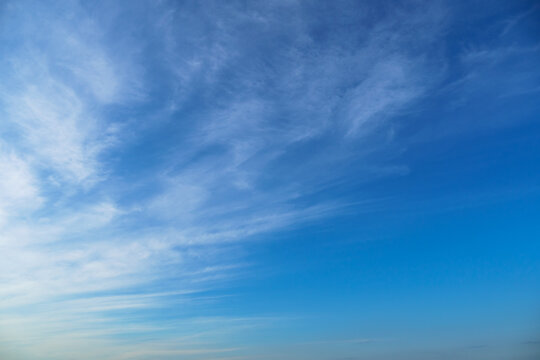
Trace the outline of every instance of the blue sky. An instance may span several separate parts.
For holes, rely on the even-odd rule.
[[[414,360],[431,359],[473,360],[536,359],[540,353],[540,22],[540,7],[536,1],[99,1],[6,1],[0,3],[0,357],[7,360],[108,359]]]

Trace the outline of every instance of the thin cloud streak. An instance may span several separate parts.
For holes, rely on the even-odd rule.
[[[91,7],[73,1],[63,8],[42,6],[44,21],[24,10],[37,2],[9,3],[2,17],[8,20],[0,39],[7,41],[10,30],[21,43],[2,62],[0,100],[6,121],[0,125],[0,172],[7,175],[0,178],[0,249],[6,260],[0,263],[0,310],[17,314],[30,306],[42,306],[50,315],[36,313],[3,318],[2,329],[16,328],[18,337],[29,331],[32,340],[44,336],[43,344],[34,347],[30,340],[23,342],[31,355],[52,348],[51,358],[69,358],[80,345],[88,358],[141,358],[235,352],[236,348],[219,347],[214,350],[183,349],[181,343],[136,345],[109,336],[121,332],[121,325],[131,320],[129,310],[169,309],[179,303],[193,305],[209,300],[196,295],[201,289],[222,290],[229,280],[249,274],[252,263],[237,251],[245,243],[262,236],[341,214],[351,204],[345,199],[329,199],[315,196],[338,182],[351,181],[349,163],[365,164],[354,178],[362,181],[407,173],[406,165],[386,163],[386,147],[392,148],[392,120],[420,100],[442,76],[443,62],[436,51],[418,51],[435,47],[438,35],[444,30],[446,9],[438,3],[424,8],[389,10],[372,26],[363,14],[360,34],[343,34],[342,40],[318,38],[313,28],[332,25],[329,19],[312,18],[302,3],[251,4],[244,10],[233,4],[213,3],[203,10],[199,5],[178,5],[165,2],[130,7],[131,24],[112,32],[120,7],[104,2]],[[132,330],[146,335],[176,328],[165,321],[143,327],[133,320]],[[73,344],[63,353],[58,347],[71,332]],[[355,211],[377,207],[377,200],[367,199]],[[202,344],[209,346],[219,342],[210,334]],[[249,325],[224,330],[225,337]],[[146,35],[134,42],[132,33]],[[145,292],[145,288],[159,288],[159,292]],[[64,314],[56,322],[51,314]]]

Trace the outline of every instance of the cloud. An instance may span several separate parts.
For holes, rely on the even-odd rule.
[[[45,80],[39,87],[32,86],[21,93],[11,98],[9,102],[10,115],[9,120],[13,121],[22,134],[25,148],[40,150],[35,154],[44,165],[52,167],[58,173],[62,180],[78,183],[89,179],[95,176],[97,171],[97,148],[91,141],[83,128],[88,125],[92,126],[93,119],[85,118],[81,102],[72,90],[60,84]]]
[[[105,174],[99,158],[105,149],[116,143],[114,129],[118,127],[116,123],[102,118],[101,106],[122,102],[129,96],[139,99],[135,94],[139,90],[134,74],[127,74],[125,69],[132,69],[131,65],[124,61],[116,63],[101,42],[101,32],[96,22],[85,13],[83,9],[74,2],[69,5],[66,12],[54,11],[57,7],[31,2],[11,3],[6,8],[12,12],[11,17],[5,13],[6,26],[17,30],[10,34],[17,45],[12,47],[2,63],[6,70],[2,73],[3,82],[0,101],[4,104],[5,128],[9,130],[11,144],[34,159],[34,165],[50,173],[55,180],[68,184],[91,186]],[[31,14],[20,15],[26,5],[36,7],[42,16],[38,17]],[[1,37],[6,40],[6,33]]]
[[[256,320],[192,322],[185,325],[156,320],[149,326],[144,315],[156,308],[170,309],[180,302],[185,306],[204,303],[203,289],[222,290],[230,280],[247,274],[252,263],[244,258],[243,244],[257,237],[339,214],[349,203],[344,199],[328,199],[325,189],[350,180],[349,172],[356,172],[355,181],[402,173],[403,167],[384,164],[369,157],[387,141],[380,137],[394,116],[420,98],[430,87],[439,58],[427,50],[438,33],[441,8],[388,10],[374,21],[362,4],[360,30],[351,33],[334,24],[334,17],[316,16],[318,9],[294,2],[240,6],[216,2],[207,6],[171,4],[116,6],[105,2],[90,6],[73,1],[66,5],[10,2],[1,18],[6,21],[0,37],[3,43],[16,43],[2,62],[0,96],[4,121],[0,126],[0,250],[6,260],[0,263],[0,308],[8,312],[0,327],[11,334],[9,343],[27,349],[29,354],[49,353],[52,359],[71,358],[78,352],[90,358],[123,358],[212,354],[222,357],[237,348],[218,347],[231,332],[244,329]],[[198,346],[149,340],[160,335],[199,329],[208,336]],[[124,332],[138,332],[145,340],[137,347],[137,339],[123,343],[114,336]],[[422,21],[425,10],[434,16]],[[361,165],[350,169],[351,160]]]
[[[397,59],[393,61],[390,60],[377,64],[372,70],[370,74],[367,78],[351,91],[349,95],[350,99],[347,112],[347,116],[350,127],[347,134],[353,135],[358,133],[364,128],[368,128],[382,119],[390,115],[417,97],[421,94],[423,83],[415,78],[409,64],[402,60]]]
[[[0,178],[0,229],[4,226],[9,219],[19,215],[24,215],[31,211],[40,207],[43,202],[43,198],[37,185],[37,180],[32,168],[29,164],[18,156],[13,152],[5,149],[5,146],[0,146],[0,174],[3,174]]]

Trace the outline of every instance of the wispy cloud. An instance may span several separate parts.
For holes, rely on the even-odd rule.
[[[442,6],[388,9],[372,23],[368,10],[360,17],[361,31],[349,33],[334,29],[333,19],[309,15],[319,10],[293,1],[247,5],[213,3],[203,10],[196,4],[125,5],[129,22],[116,6],[105,2],[90,6],[73,2],[56,6],[24,1],[8,3],[3,13],[2,49],[16,42],[2,61],[0,96],[4,121],[0,126],[0,249],[5,259],[0,264],[0,309],[8,313],[0,327],[12,335],[8,341],[27,348],[29,354],[48,352],[53,359],[72,358],[75,352],[91,358],[146,358],[209,355],[231,359],[236,348],[222,347],[213,335],[196,347],[172,340],[166,344],[151,340],[156,331],[171,335],[179,328],[198,329],[198,325],[155,321],[149,329],[132,318],[133,312],[203,302],[205,297],[193,295],[207,289],[221,289],[228,279],[244,274],[250,263],[233,247],[257,236],[338,214],[348,202],[323,197],[324,189],[348,179],[350,160],[367,164],[355,180],[402,173],[403,167],[379,163],[372,155],[390,139],[391,118],[421,97],[437,78],[438,55],[429,50],[444,25]],[[206,334],[218,329],[227,335],[256,320],[223,319],[226,325],[211,320],[203,327]],[[110,335],[132,330],[148,337],[140,347]],[[39,8],[39,17],[26,9],[31,7]],[[38,309],[24,315],[31,305]]]
[[[37,178],[28,162],[22,159],[12,151],[6,150],[3,145],[0,149],[0,172],[2,176],[0,180],[0,226],[4,226],[9,219],[36,209],[42,204],[43,200],[37,182]]]

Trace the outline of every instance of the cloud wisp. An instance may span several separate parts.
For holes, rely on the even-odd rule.
[[[227,336],[261,321],[255,318],[219,318],[204,325],[185,315],[186,322],[148,319],[149,314],[181,306],[197,306],[213,300],[212,291],[225,291],[230,280],[244,276],[251,263],[242,251],[242,244],[262,235],[337,215],[349,205],[345,198],[325,198],[324,191],[344,182],[363,181],[404,172],[404,166],[390,162],[394,149],[392,136],[396,117],[410,109],[443,76],[444,69],[436,39],[445,27],[445,8],[441,5],[383,8],[374,17],[371,4],[360,5],[350,15],[340,14],[343,24],[320,14],[324,9],[310,3],[282,1],[244,4],[217,2],[202,4],[103,2],[86,4],[73,1],[61,5],[29,1],[11,2],[2,8],[1,50],[6,54],[1,61],[0,196],[0,280],[0,334],[16,353],[23,346],[29,355],[47,352],[50,359],[76,358],[130,359],[159,358],[233,358],[239,350],[236,346],[224,346]],[[137,333],[134,340],[120,336],[128,332]],[[200,336],[192,344],[190,329]],[[359,23],[352,32],[348,22]]]

